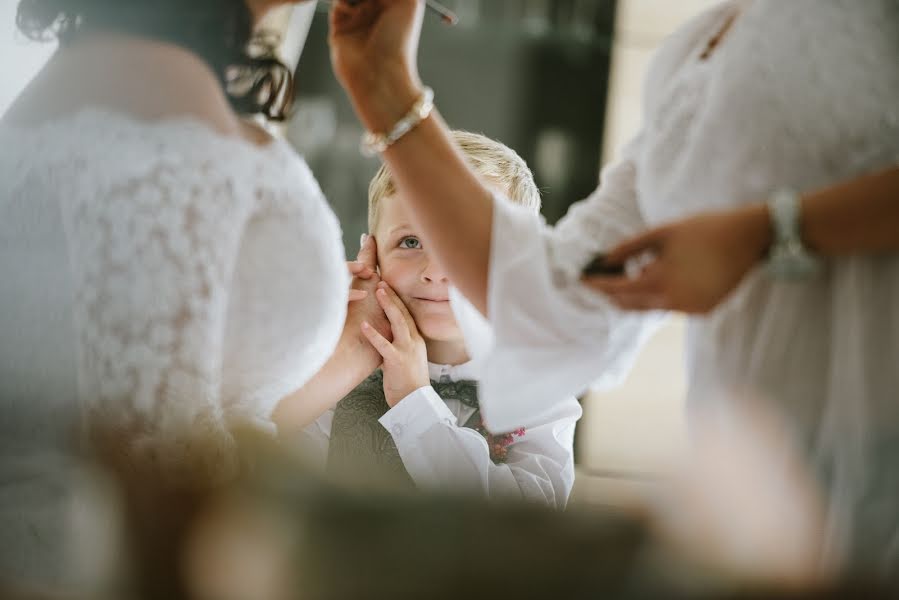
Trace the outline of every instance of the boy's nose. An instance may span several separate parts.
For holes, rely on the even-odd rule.
[[[421,272],[421,278],[423,282],[434,283],[448,283],[448,279],[445,272],[435,260],[427,260]]]

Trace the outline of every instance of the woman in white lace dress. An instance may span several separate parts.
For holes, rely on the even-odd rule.
[[[43,453],[70,448],[83,402],[90,422],[115,441],[114,452],[172,481],[219,480],[235,471],[233,428],[251,427],[273,432],[272,412],[281,400],[302,388],[335,350],[345,321],[349,283],[339,225],[304,161],[283,141],[240,118],[238,110],[279,116],[279,72],[278,64],[248,57],[244,51],[255,21],[283,0],[202,0],[136,1],[20,0],[19,27],[31,37],[57,36],[61,48],[0,120],[0,440],[0,528],[3,532],[0,577],[63,577],[66,479],[42,478],[33,469],[49,465]],[[229,99],[224,90],[225,70],[233,64],[252,71],[274,92]]]
[[[498,431],[526,425],[545,411],[542,399],[554,394],[578,393],[595,380],[626,371],[653,317],[620,309],[673,309],[706,314],[692,318],[688,343],[690,413],[713,407],[722,414],[757,402],[780,414],[819,479],[828,500],[826,550],[830,559],[849,561],[861,569],[899,571],[899,370],[899,101],[899,5],[893,0],[731,0],[722,3],[683,26],[661,47],[647,75],[643,130],[604,171],[599,189],[552,229],[487,191],[466,169],[438,117],[428,118],[385,150],[384,157],[429,244],[463,294],[490,319],[495,333],[482,386],[484,420]],[[342,2],[332,16],[332,57],[363,123],[370,131],[387,134],[423,93],[415,63],[421,6],[412,0],[395,0],[355,6]],[[790,202],[800,201],[803,227],[773,248],[793,252],[801,241],[822,257],[824,269],[796,283],[775,278],[758,268],[774,238],[765,201],[780,188],[792,188]],[[581,272],[594,256],[649,230],[615,254],[619,260],[647,247],[657,259],[637,277],[581,282]]]

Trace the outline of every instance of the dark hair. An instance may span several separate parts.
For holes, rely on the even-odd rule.
[[[194,52],[207,62],[218,76],[235,110],[242,114],[261,114],[272,120],[284,120],[289,114],[294,95],[292,71],[275,56],[274,50],[277,40],[268,35],[254,35],[252,15],[245,0],[19,0],[16,25],[28,38],[45,41],[55,38],[63,45],[69,44],[85,32],[101,30],[121,31],[176,44]]]

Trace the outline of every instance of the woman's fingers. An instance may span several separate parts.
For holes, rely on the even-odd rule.
[[[662,244],[667,233],[667,228],[657,228],[623,241],[606,253],[605,263],[615,265],[619,265],[623,264],[630,258],[642,252],[658,250]]]
[[[392,344],[371,325],[367,321],[363,321],[361,325],[361,331],[366,338],[378,352],[385,361],[393,358],[396,351]]]
[[[672,308],[668,305],[669,292],[664,284],[665,280],[663,266],[657,261],[647,266],[636,278],[622,277],[582,277],[583,284],[606,295],[615,305],[624,310],[654,310]]]
[[[354,277],[359,279],[368,281],[376,276],[377,258],[376,242],[372,236],[364,235],[362,242],[356,261],[348,261],[347,266],[349,273]],[[364,299],[368,293],[354,297],[352,290],[350,296],[350,301]]]
[[[375,274],[373,270],[363,263],[356,261],[347,262],[347,267],[350,274],[352,276],[360,279],[367,280],[371,279]]]
[[[373,271],[377,268],[377,247],[375,238],[370,235],[366,235],[363,240],[358,253],[356,261],[367,268]]]
[[[657,260],[644,267],[637,277],[619,276],[585,276],[580,279],[585,285],[608,295],[624,294],[628,295],[635,294],[654,294],[663,291],[664,273],[662,264]]]
[[[364,300],[368,297],[368,292],[365,290],[351,289],[349,290],[348,301],[353,302]]]
[[[343,35],[365,30],[369,28],[376,18],[379,12],[379,2],[372,0],[353,1],[349,0],[335,0],[331,5],[331,10],[329,18],[332,35]]]

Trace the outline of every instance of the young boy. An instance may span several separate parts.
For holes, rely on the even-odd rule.
[[[574,481],[573,432],[582,410],[574,397],[560,403],[546,402],[557,407],[551,418],[536,427],[495,435],[483,428],[477,400],[478,367],[466,354],[464,340],[449,303],[449,281],[418,236],[384,166],[371,182],[369,193],[369,233],[375,238],[381,282],[375,296],[391,322],[392,342],[364,323],[362,332],[383,357],[383,366],[339,403],[333,413],[326,415],[315,424],[330,441],[328,468],[358,480],[405,481],[421,488],[536,501],[564,509]],[[540,197],[529,168],[513,150],[481,135],[454,131],[454,136],[469,162],[486,182],[515,202],[539,212]]]

